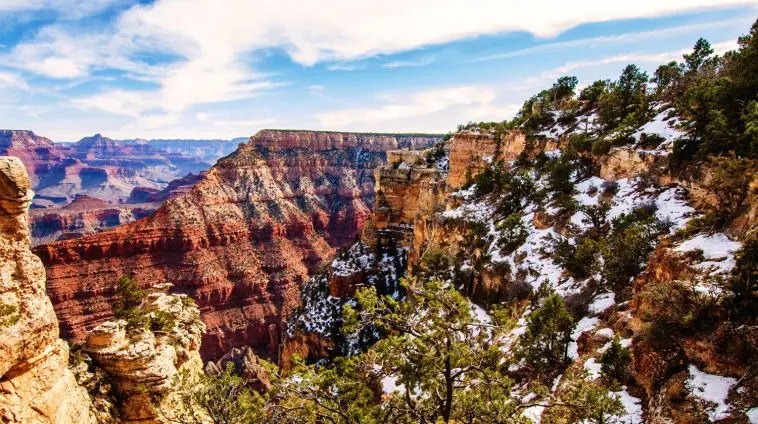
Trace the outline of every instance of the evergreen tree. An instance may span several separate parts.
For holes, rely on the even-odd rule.
[[[527,319],[527,327],[525,332],[521,337],[517,354],[537,373],[548,373],[564,367],[568,362],[568,347],[571,341],[571,334],[575,325],[574,320],[566,308],[565,304],[560,295],[553,293],[545,298],[541,305],[530,314]]]

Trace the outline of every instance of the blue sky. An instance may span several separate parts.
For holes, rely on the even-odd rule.
[[[335,0],[311,1],[159,0],[155,1],[99,0],[0,0],[0,128],[29,129],[58,141],[71,141],[98,132],[116,138],[228,138],[250,135],[262,128],[297,128],[360,131],[413,131],[446,132],[470,120],[500,120],[511,117],[524,100],[562,75],[577,75],[582,86],[600,78],[615,78],[626,64],[635,63],[650,73],[661,63],[680,58],[700,36],[709,40],[719,53],[735,48],[737,36],[746,33],[758,15],[758,0],[637,0],[633,2],[468,0]]]

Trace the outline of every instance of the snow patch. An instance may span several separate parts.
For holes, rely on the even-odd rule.
[[[591,314],[596,315],[601,313],[615,305],[615,294],[612,292],[608,292],[596,296],[592,302],[588,307],[588,312]]]
[[[689,366],[690,377],[686,383],[687,387],[691,390],[692,395],[710,404],[709,408],[709,416],[711,420],[718,420],[723,419],[729,416],[728,412],[731,408],[727,403],[728,396],[730,389],[738,382],[733,378],[720,376],[706,373],[701,371],[694,365]]]

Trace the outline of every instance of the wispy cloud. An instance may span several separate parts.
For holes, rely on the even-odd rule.
[[[0,72],[0,88],[9,88],[25,90],[30,90],[30,88],[26,81],[19,75],[14,73],[4,72]]]
[[[647,40],[655,40],[680,34],[697,33],[705,29],[740,26],[748,26],[753,20],[746,17],[713,22],[684,25],[656,30],[634,32],[605,36],[584,38],[575,40],[542,44],[532,47],[478,57],[469,61],[474,63],[505,59],[578,47],[593,47],[636,43]]]
[[[375,96],[381,103],[375,106],[343,109],[316,114],[315,118],[320,126],[324,128],[378,128],[395,121],[412,120],[444,112],[453,112],[456,120],[451,122],[460,122],[468,120],[499,120],[511,114],[518,109],[517,105],[498,103],[496,88],[487,86],[458,86],[432,89],[404,95],[392,94],[383,94]],[[442,130],[450,127],[450,120],[442,126],[435,129]]]
[[[403,60],[397,60],[384,63],[382,65],[383,68],[394,69],[394,68],[417,67],[422,67],[427,66],[433,63],[437,59],[433,56],[429,55],[413,59]]]

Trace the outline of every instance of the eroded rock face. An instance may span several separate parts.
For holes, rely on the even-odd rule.
[[[31,183],[20,159],[13,157],[0,157],[0,421],[12,423],[84,423],[93,422],[89,411],[90,401],[86,391],[77,385],[73,375],[67,368],[69,352],[67,344],[58,338],[58,323],[51,303],[45,292],[45,274],[41,261],[29,250],[28,209],[33,195]]]
[[[494,134],[464,131],[455,134],[451,142],[450,159],[450,169],[447,181],[448,187],[455,189],[459,188],[465,184],[469,178],[473,178],[484,170],[489,160],[494,158],[499,147],[500,158],[507,160],[515,160],[526,147],[526,140],[524,134],[518,131],[511,131],[506,133],[499,142]]]
[[[176,320],[172,328],[153,331],[127,332],[126,322],[122,320],[107,321],[90,331],[83,346],[83,350],[91,356],[95,364],[108,374],[120,401],[119,409],[122,422],[132,422],[147,423],[159,422],[160,413],[155,408],[154,403],[171,402],[170,395],[174,377],[182,370],[192,373],[202,372],[202,362],[199,352],[201,340],[205,327],[199,317],[199,311],[194,303],[188,302],[185,295],[171,295],[164,293],[151,293],[141,306],[142,310],[151,317],[160,312],[169,314]]]
[[[115,205],[96,198],[84,195],[77,195],[71,203],[66,206],[46,209],[32,209],[30,213],[31,217],[31,240],[32,246],[54,241],[72,239],[137,220],[147,216],[156,210],[160,203],[146,203],[130,205]]]
[[[334,255],[336,248],[351,245],[370,214],[374,199],[374,170],[385,162],[387,149],[421,143],[420,139],[359,134],[265,131],[253,137],[233,154],[221,160],[187,194],[168,201],[150,217],[109,231],[77,239],[40,246],[36,250],[47,266],[50,293],[66,337],[82,339],[87,330],[109,319],[114,286],[120,275],[131,274],[143,287],[171,281],[177,291],[190,295],[197,301],[208,329],[203,339],[202,352],[205,359],[216,359],[233,347],[250,345],[261,355],[275,356],[278,348],[271,334],[280,332],[288,315],[298,303],[300,285]],[[430,145],[438,139],[429,137],[425,142]]]

